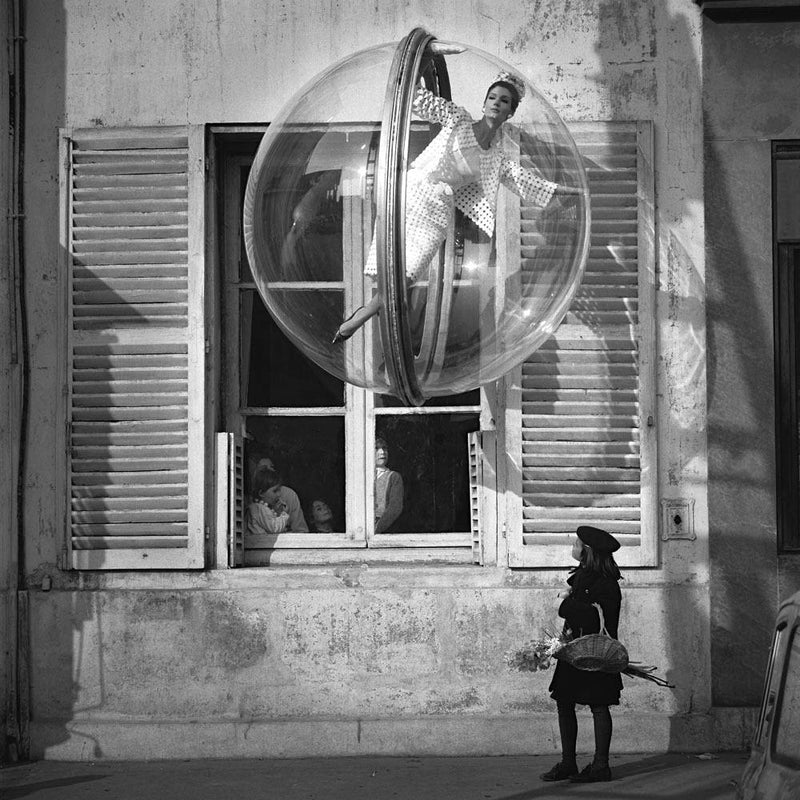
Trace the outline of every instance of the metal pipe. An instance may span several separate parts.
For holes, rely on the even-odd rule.
[[[9,303],[11,311],[11,367],[16,366],[18,379],[9,389],[9,401],[13,392],[17,392],[17,446],[18,450],[16,484],[16,568],[10,576],[12,583],[10,595],[16,624],[11,632],[13,638],[12,688],[9,698],[7,733],[7,749],[14,760],[27,760],[30,753],[29,720],[29,679],[27,598],[25,548],[25,485],[29,407],[29,357],[25,277],[24,220],[25,92],[24,57],[25,25],[23,0],[14,0],[10,7],[11,21],[11,35],[8,42],[9,64],[9,109],[10,175],[8,220],[9,242]]]

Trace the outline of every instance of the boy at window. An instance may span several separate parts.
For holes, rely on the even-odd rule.
[[[374,488],[375,502],[375,533],[383,533],[390,532],[391,527],[403,510],[403,482],[402,477],[399,473],[388,468],[389,452],[388,446],[385,440],[377,437],[375,445],[375,467],[376,467]]]

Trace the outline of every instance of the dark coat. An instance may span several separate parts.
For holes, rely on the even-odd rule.
[[[565,619],[565,633],[568,629],[574,638],[600,631],[599,615],[592,604],[597,603],[603,612],[607,632],[614,638],[618,638],[618,626],[621,604],[621,592],[617,580],[579,568],[568,579],[570,593],[562,602],[559,608],[559,616]],[[619,674],[579,670],[559,660],[549,690],[554,700],[589,705],[618,705],[623,682]]]

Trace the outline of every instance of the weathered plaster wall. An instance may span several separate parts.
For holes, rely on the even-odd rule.
[[[797,564],[787,557],[779,574],[776,542],[773,339],[773,298],[771,168],[771,139],[800,138],[800,120],[795,112],[800,71],[800,24],[724,24],[704,23],[704,101],[706,128],[705,160],[709,343],[708,373],[710,542],[712,573],[712,642],[714,704],[735,706],[759,702],[773,621],[779,601],[800,587]]]
[[[557,736],[545,675],[511,675],[502,664],[505,650],[551,620],[562,572],[443,567],[354,567],[344,578],[340,568],[240,570],[233,573],[67,576],[55,567],[64,542],[59,411],[62,301],[58,289],[58,126],[265,122],[295,89],[327,64],[360,48],[401,37],[418,24],[440,36],[494,52],[530,75],[565,119],[652,119],[655,123],[659,386],[659,485],[661,497],[694,499],[696,540],[663,542],[659,568],[626,572],[623,631],[634,654],[660,665],[680,686],[675,694],[629,681],[614,743],[619,749],[743,746],[742,715],[719,719],[710,714],[705,414],[705,340],[699,13],[686,1],[630,3],[625,0],[457,1],[298,3],[228,2],[33,0],[28,4],[29,292],[32,304],[32,445],[26,491],[32,612],[35,753],[67,758],[382,752],[525,752],[554,749]],[[43,578],[53,578],[54,589],[43,592]]]
[[[39,755],[65,759],[291,755],[312,753],[516,753],[557,751],[557,726],[547,691],[550,673],[511,673],[504,660],[510,643],[525,641],[541,622],[542,609],[552,607],[561,576],[509,575],[504,570],[368,567],[338,569],[287,569],[266,584],[251,570],[231,581],[219,576],[150,576],[133,591],[125,580],[110,577],[92,591],[71,591],[67,585],[34,595],[33,733]],[[704,588],[696,584],[668,585],[632,575],[621,623],[630,649],[642,658],[672,665],[667,674],[679,685],[675,693],[628,679],[615,726],[615,750],[709,749],[721,741],[704,697],[705,668],[696,654],[708,648],[706,620],[698,614],[683,618],[680,638],[670,630],[680,609],[699,607]],[[746,741],[739,721],[724,732],[726,746],[741,747]],[[591,724],[582,724],[581,749],[591,750]]]

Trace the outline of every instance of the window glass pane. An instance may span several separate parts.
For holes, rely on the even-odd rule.
[[[796,766],[800,766],[800,639],[795,628],[792,632],[792,638],[788,648],[787,663],[785,669],[785,680],[781,696],[777,719],[777,732],[775,738],[775,758]]]
[[[304,357],[280,330],[266,310],[256,290],[242,291],[241,308],[241,395],[247,407],[313,407],[344,406],[344,384]],[[341,308],[341,292],[328,292],[331,302]]]
[[[800,240],[800,152],[798,158],[786,159],[779,159],[775,160],[776,194],[776,207],[775,211],[776,233],[778,241],[795,240]]]
[[[310,531],[315,530],[312,505],[315,500],[323,500],[332,511],[333,531],[344,531],[345,490],[344,417],[248,417],[246,425],[247,437],[245,444],[246,474],[246,494],[249,502],[252,475],[261,458],[269,458],[285,484],[297,493]]]
[[[800,481],[800,458],[798,446],[798,399],[800,395],[800,348],[800,328],[798,324],[800,309],[800,246],[792,244],[777,244],[775,292],[775,343],[777,359],[776,384],[777,413],[776,418],[777,490],[778,531],[779,547],[783,552],[800,550],[800,529],[797,524],[800,517],[800,500],[798,494],[798,485]]]
[[[455,395],[451,395],[431,398],[425,401],[423,407],[428,408],[462,406],[480,406],[480,390],[476,389],[471,391]],[[404,404],[399,399],[389,395],[375,395],[375,408],[401,408]]]
[[[239,281],[247,283],[253,283],[253,278],[246,250],[244,237],[240,227],[239,234]],[[240,182],[241,194],[239,198],[239,205],[236,218],[238,222],[242,220],[243,212],[244,197],[250,170],[251,163],[240,168]]]
[[[342,280],[342,253],[343,229],[342,202],[340,188],[341,174],[340,170],[315,169],[305,163],[324,136],[327,143],[326,149],[336,150],[338,140],[344,141],[348,134],[331,131],[325,133],[318,131],[284,137],[285,144],[291,145],[292,152],[286,154],[286,160],[269,191],[273,201],[270,207],[275,215],[270,222],[279,230],[291,230],[293,221],[302,235],[289,237],[281,255],[285,275],[291,275],[293,280]],[[243,238],[241,236],[240,280],[253,281]],[[249,166],[242,170],[241,182],[242,192],[239,219],[243,212],[243,199],[250,171]],[[309,274],[309,266],[313,266],[313,274]]]
[[[403,512],[388,532],[418,533],[437,532],[466,532],[470,530],[470,501],[467,433],[479,429],[478,414],[466,412],[462,414],[439,414],[381,415],[376,422],[376,439],[385,439],[388,449],[388,467],[401,475],[403,482]]]

